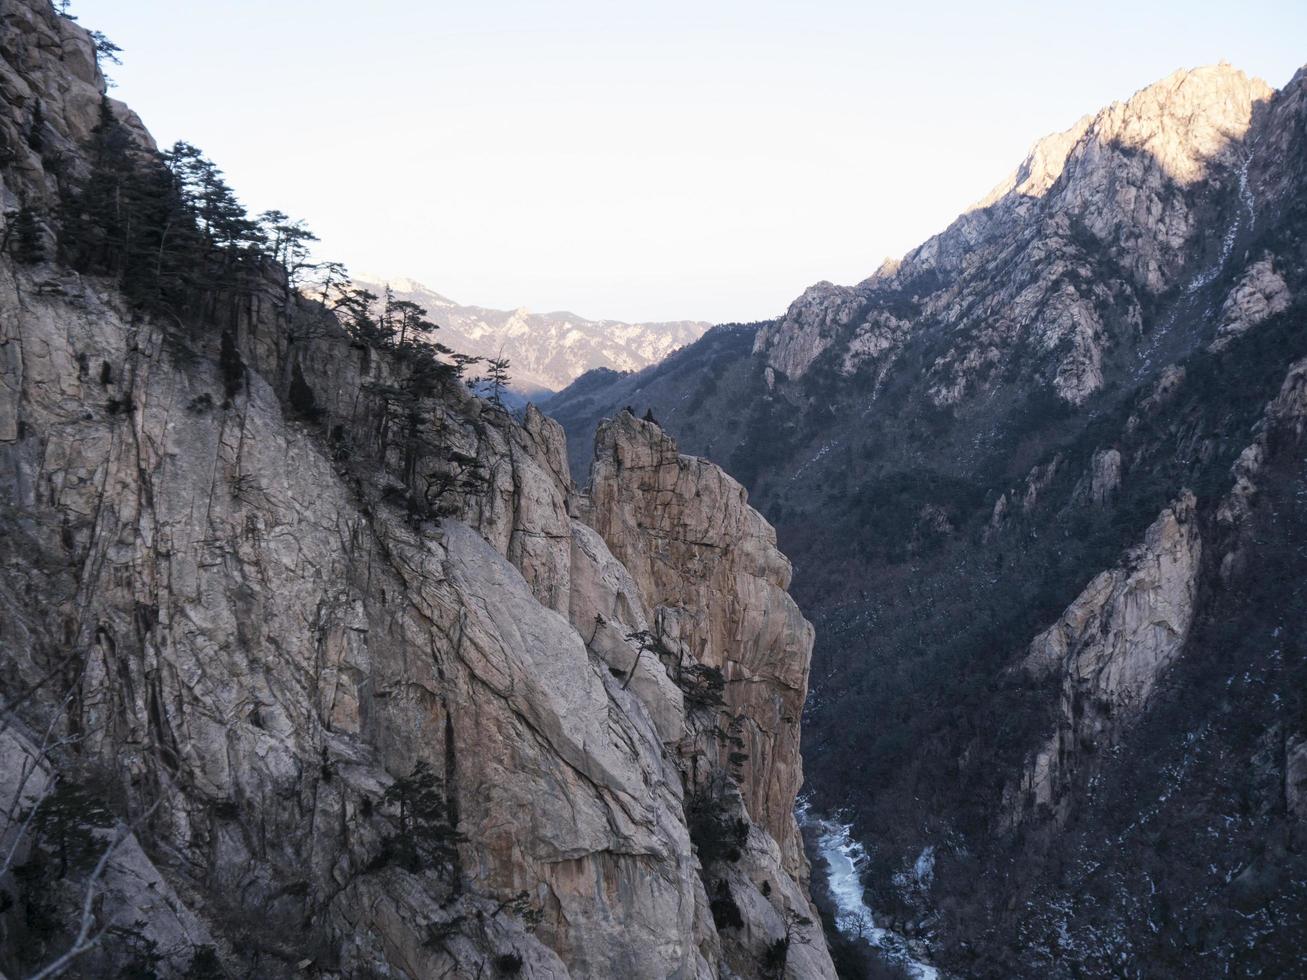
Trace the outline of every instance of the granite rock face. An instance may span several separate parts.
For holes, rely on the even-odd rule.
[[[629,571],[667,641],[699,663],[724,671],[725,710],[740,720],[747,760],[742,766],[741,790],[750,813],[780,846],[790,874],[802,874],[803,862],[792,803],[803,780],[797,741],[814,634],[786,591],[792,573],[789,561],[776,549],[774,529],[748,505],[745,490],[715,465],[677,453],[676,444],[659,426],[624,414],[599,428],[588,502],[583,512]]]
[[[696,978],[753,975],[765,950],[811,910],[791,813],[799,783],[798,724],[813,633],[785,593],[789,566],[739,488],[711,463],[672,456],[693,477],[658,487],[659,512],[672,524],[615,524],[610,515],[647,513],[640,485],[601,480],[598,509],[572,488],[561,428],[532,409],[519,420],[451,383],[437,392],[422,423],[445,451],[406,465],[377,435],[383,411],[374,398],[401,370],[387,355],[366,356],[319,306],[288,293],[275,270],[226,332],[157,321],[129,310],[113,285],[45,262],[24,266],[0,257],[0,610],[0,684],[7,695],[35,688],[6,723],[2,778],[14,782],[41,731],[55,738],[27,792],[34,799],[51,780],[97,788],[133,832],[99,887],[104,916],[133,917],[166,955],[160,971],[180,976],[204,946],[232,969],[264,976],[483,976],[516,962],[523,977]],[[0,126],[21,136],[36,103],[74,165],[103,90],[86,33],[36,0],[5,5]],[[445,862],[423,867],[386,857],[405,821],[386,792],[421,767],[435,776],[452,847]],[[744,834],[735,864],[711,871],[688,802],[710,781]],[[728,677],[723,705],[689,706],[672,668],[647,646],[667,636]],[[455,459],[484,477],[445,496],[439,515],[413,507],[419,480]],[[3,169],[4,201],[31,201],[55,187],[39,153]],[[709,873],[736,881],[742,926],[718,931],[706,888]],[[818,926],[786,975],[834,977]],[[314,393],[317,415],[308,421],[287,401],[292,374]],[[109,941],[82,962],[87,971],[118,969],[123,953]],[[625,441],[598,446],[596,473],[619,473]],[[718,731],[740,730],[749,764],[730,763]],[[633,441],[641,423],[613,423]],[[688,537],[664,553],[670,533]]]
[[[1120,732],[1143,710],[1156,686],[1184,647],[1193,618],[1202,551],[1193,495],[1186,492],[1149,527],[1141,544],[1126,555],[1121,566],[1097,575],[1054,625],[1033,639],[1023,669],[1036,677],[1052,674],[1061,678],[1056,732],[1022,775],[1010,819],[1015,823],[1026,808],[1048,807],[1064,818],[1071,798],[1068,788],[1081,757],[1112,747]]]
[[[865,306],[861,296],[855,288],[838,286],[828,282],[821,282],[809,288],[792,303],[785,316],[773,326],[759,333],[755,341],[754,351],[766,352],[768,366],[792,378],[800,378],[814,360],[840,335],[841,329],[854,322]]]
[[[1229,226],[1230,243],[1249,228],[1253,179],[1243,140],[1273,90],[1225,64],[1178,72],[1036,144],[1019,168],[949,228],[853,288],[818,283],[796,301],[786,316],[760,329],[754,346],[773,368],[797,380],[829,348],[849,367],[872,351],[881,357],[936,322],[951,336],[929,367],[929,393],[937,406],[950,406],[993,389],[1012,358],[1030,358],[1061,399],[1078,406],[1104,385],[1105,360],[1117,348],[1139,342],[1144,305],[1175,286],[1208,232],[1207,200],[1189,190],[1205,182],[1237,185],[1245,203],[1218,219]],[[885,315],[894,316],[896,329],[885,330]]]
[[[98,121],[106,83],[97,63],[95,44],[89,33],[71,20],[58,16],[48,4],[22,0],[5,4],[0,13],[0,94],[6,106],[0,117],[0,132],[11,157],[4,206],[6,213],[16,206],[18,193],[32,202],[54,203],[56,197],[56,179],[41,157],[62,156],[74,169],[85,165],[82,148]],[[108,100],[116,115],[144,145],[154,144],[137,116],[123,102]]]
[[[1089,485],[1089,498],[1097,507],[1106,504],[1109,498],[1120,486],[1122,477],[1122,457],[1120,451],[1114,448],[1096,452],[1093,457]]]
[[[1214,350],[1224,349],[1235,338],[1272,316],[1287,309],[1290,303],[1289,290],[1282,276],[1275,271],[1273,260],[1267,255],[1251,265],[1222,305],[1221,320],[1216,337],[1212,344]]]

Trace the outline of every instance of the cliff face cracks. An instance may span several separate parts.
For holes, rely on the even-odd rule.
[[[792,809],[801,778],[797,733],[813,632],[784,591],[790,574],[769,527],[716,466],[678,455],[651,426],[622,417],[598,449],[590,497],[571,486],[561,428],[532,408],[519,420],[451,384],[420,423],[485,478],[441,495],[439,515],[407,507],[435,462],[369,443],[386,426],[372,395],[398,370],[385,356],[362,357],[320,307],[289,294],[275,272],[221,333],[154,321],[130,310],[111,284],[43,264],[0,261],[0,638],[7,652],[0,679],[11,693],[52,677],[5,732],[0,775],[19,771],[40,725],[69,741],[41,764],[64,780],[102,786],[121,825],[137,820],[122,858],[140,873],[105,900],[105,914],[158,942],[167,972],[182,973],[202,946],[265,976],[287,975],[305,959],[324,975],[476,976],[516,957],[524,977],[684,977],[753,976],[763,952],[811,909]],[[72,155],[90,130],[102,83],[93,68],[70,74],[69,60],[89,43],[83,31],[36,0],[7,5],[3,72],[8,128],[37,100]],[[395,795],[413,772],[434,774],[446,850],[424,865],[394,857],[404,834]],[[689,800],[711,783],[717,807],[742,828],[735,857],[708,856],[692,833]],[[789,977],[834,977],[818,925],[790,957]],[[5,171],[5,201],[53,192],[39,157]],[[704,880],[730,881],[744,918],[729,928],[715,924]],[[661,483],[650,491],[616,460],[641,446],[658,447]],[[169,922],[141,911],[145,887],[176,910]],[[707,678],[708,696],[684,690],[687,677]],[[717,701],[708,667],[725,677]],[[659,651],[679,649],[682,671]],[[34,34],[63,41],[16,44]]]

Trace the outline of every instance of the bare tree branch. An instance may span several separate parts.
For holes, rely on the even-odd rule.
[[[5,823],[0,832],[0,838],[9,831],[22,811],[23,793],[32,777],[41,767],[43,760],[49,759],[54,750],[79,740],[81,736],[70,736],[51,741],[62,711],[72,699],[73,693],[70,689],[60,707],[60,712],[55,712],[42,737],[40,745],[35,747],[35,754],[28,755],[25,751],[21,774],[9,807],[4,815]],[[58,774],[53,774],[27,812],[0,866],[0,877],[9,872],[19,847],[41,806],[52,792],[58,780]],[[4,735],[4,730],[0,728],[0,736]]]
[[[0,707],[0,734],[8,730],[13,721],[15,709],[27,701],[51,680],[58,675],[62,668],[75,658],[75,653],[70,652],[60,660],[39,679],[12,697],[7,703]]]
[[[98,886],[110,859],[119,846],[146,820],[157,810],[163,800],[159,800],[129,824],[122,825],[102,854],[87,880],[83,899],[79,930],[71,946],[62,954],[37,972],[29,976],[28,980],[45,980],[60,975],[79,957],[94,948],[100,942],[108,928],[107,923],[92,934],[95,921],[94,903]]]

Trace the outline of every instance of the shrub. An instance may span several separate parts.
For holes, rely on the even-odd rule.
[[[766,946],[761,962],[761,966],[766,974],[772,976],[782,976],[788,960],[790,942],[788,935],[774,940]]]
[[[742,857],[741,849],[747,840],[748,824],[743,818],[733,818],[723,802],[706,789],[700,789],[690,796],[686,807],[687,823],[692,843],[698,850],[701,862],[706,867],[718,861],[736,862]]]
[[[524,965],[523,957],[515,952],[499,954],[494,960],[494,967],[497,973],[506,976],[516,976],[520,974]]]
[[[718,880],[710,904],[710,908],[716,928],[720,930],[727,928],[741,928],[743,924],[742,914],[734,898],[729,885],[725,880]]]

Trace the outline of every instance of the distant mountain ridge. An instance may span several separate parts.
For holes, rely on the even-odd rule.
[[[637,371],[658,362],[678,348],[697,340],[712,324],[700,321],[634,323],[611,319],[591,320],[567,311],[532,312],[523,307],[506,311],[459,303],[417,281],[403,277],[388,278],[371,274],[356,276],[355,283],[381,295],[387,283],[397,298],[416,302],[427,309],[431,319],[441,327],[441,342],[463,353],[494,357],[502,352],[511,359],[512,389],[522,396],[537,396],[562,390],[590,369],[605,368],[621,372]]]

